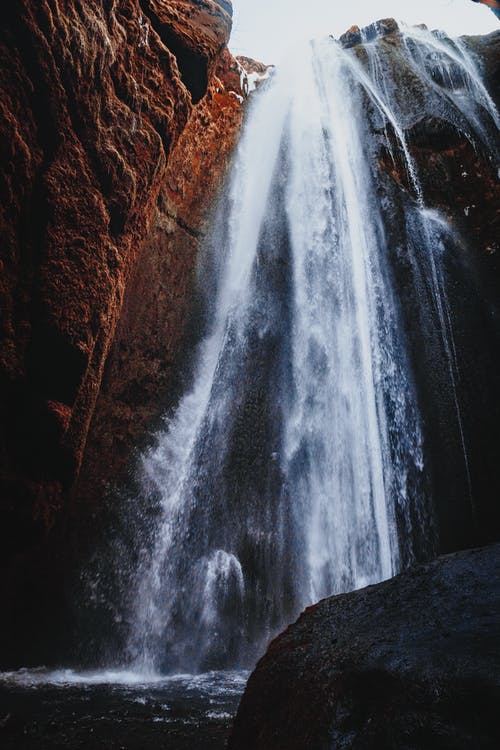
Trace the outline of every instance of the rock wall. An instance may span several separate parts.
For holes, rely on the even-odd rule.
[[[500,561],[500,545],[458,553],[418,567],[392,580],[354,592],[326,599],[306,610],[296,623],[272,642],[251,676],[238,711],[229,748],[233,750],[330,750],[336,748],[363,750],[382,748],[389,750],[480,747],[485,750],[497,747],[500,740],[496,709],[500,695],[500,663],[497,645],[500,625],[500,587],[496,572]]]
[[[216,196],[229,163],[243,115],[238,65],[226,50],[220,56],[207,92],[194,111],[171,153],[166,179],[159,192],[147,235],[140,249],[137,262],[127,285],[119,322],[108,358],[90,430],[78,483],[75,488],[71,512],[79,517],[98,512],[102,497],[115,482],[121,480],[135,450],[142,446],[167,405],[178,353],[193,302],[196,259],[204,239]]]
[[[378,144],[379,178],[392,193],[393,201],[382,206],[400,296],[404,301],[405,321],[426,437],[426,464],[430,469],[438,536],[438,550],[443,553],[500,539],[500,477],[497,465],[500,403],[495,396],[500,387],[499,321],[500,257],[500,185],[497,172],[499,153],[497,128],[484,107],[480,115],[485,141],[467,131],[467,124],[459,118],[453,104],[448,109],[447,96],[452,100],[466,84],[452,64],[447,72],[434,65],[431,48],[421,55],[420,64],[425,67],[427,79],[415,74],[408,47],[394,19],[383,19],[362,30],[353,26],[340,40],[365,65],[369,65],[369,54],[377,50],[383,85],[392,88],[392,105],[403,126],[406,142],[417,172],[425,207],[437,210],[455,237],[456,249],[446,254],[446,285],[457,364],[455,380],[464,444],[457,424],[456,407],[448,397],[450,377],[446,364],[439,364],[440,333],[433,338],[428,334],[433,324],[424,323],[419,313],[420,299],[426,299],[425,278],[421,289],[415,289],[406,249],[415,241],[404,217],[412,214],[417,198],[404,160],[390,154],[401,154],[394,135],[374,128]],[[480,71],[486,89],[499,111],[500,31],[483,37],[462,37],[462,42]],[[373,42],[369,49],[363,45],[362,39]],[[467,455],[467,471],[463,453]]]
[[[1,277],[0,406],[0,469],[1,557],[6,571],[2,579],[2,601],[43,599],[39,568],[48,548],[60,549],[69,512],[73,522],[102,499],[102,483],[116,475],[152,416],[158,413],[159,392],[166,388],[185,324],[195,260],[212,202],[226,170],[243,115],[240,67],[226,49],[231,27],[232,6],[227,0],[66,0],[20,0],[5,7],[0,26],[0,146],[3,169],[0,178]],[[91,428],[81,485],[78,480]],[[13,628],[22,615],[13,613]]]

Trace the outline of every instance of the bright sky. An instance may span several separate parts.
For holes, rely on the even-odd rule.
[[[287,48],[300,38],[332,34],[337,37],[354,24],[363,26],[381,18],[394,17],[410,23],[425,23],[431,28],[442,28],[454,37],[463,34],[483,34],[500,28],[500,22],[486,6],[468,0],[233,0],[234,16],[233,31],[230,47],[234,54],[247,55],[266,63],[277,63]]]

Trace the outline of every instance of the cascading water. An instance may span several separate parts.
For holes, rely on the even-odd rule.
[[[417,173],[404,134],[416,119],[379,41],[364,44],[360,56],[328,39],[307,46],[256,95],[236,156],[228,191],[216,221],[200,286],[206,288],[204,332],[192,364],[191,381],[152,449],[142,459],[142,488],[148,499],[148,520],[132,588],[128,659],[142,669],[199,669],[251,663],[271,636],[306,605],[322,597],[386,579],[417,554],[426,555],[423,539],[433,537],[426,499],[423,437],[403,321],[391,264],[385,208],[392,198],[378,178],[377,155],[381,142],[404,166],[408,177],[407,251],[413,282],[426,290],[448,370],[465,455],[466,444],[456,392],[457,367],[441,257],[450,231],[440,215],[425,209]],[[414,79],[425,84],[426,107],[444,117],[472,140],[491,146],[484,113],[498,125],[497,113],[464,46],[421,30],[405,30],[398,49]]]
[[[500,124],[500,117],[493,101],[483,83],[478,67],[462,39],[451,40],[442,32],[429,33],[426,28],[404,27],[401,37],[402,77],[377,39],[377,23],[362,34],[370,76],[386,100],[391,101],[400,127],[407,127],[416,113],[404,94],[410,76],[423,83],[416,106],[420,110],[447,121],[457,130],[463,132],[475,148],[481,146],[487,150],[492,160],[498,161],[497,134]],[[449,304],[446,288],[445,249],[447,244],[453,244],[453,229],[436,211],[428,210],[424,205],[414,166],[408,152],[404,149],[404,155],[417,196],[417,209],[407,211],[409,247],[414,282],[427,292],[426,296],[434,310],[435,319],[442,345],[443,364],[447,371],[463,457],[466,480],[473,522],[476,515],[474,496],[469,468],[468,451],[457,387],[460,376]],[[427,248],[428,252],[422,254],[421,247]]]

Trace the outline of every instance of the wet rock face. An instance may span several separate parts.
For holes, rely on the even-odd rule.
[[[220,56],[206,96],[197,106],[171,154],[166,180],[159,192],[151,223],[126,289],[120,319],[108,358],[90,430],[72,511],[80,520],[101,510],[106,504],[104,498],[109,487],[123,477],[123,471],[130,464],[135,449],[140,447],[169,405],[179,349],[193,305],[195,266],[200,248],[205,238],[214,198],[225,174],[241,123],[243,111],[236,63],[226,49]]]
[[[500,524],[497,424],[500,417],[500,405],[490,396],[498,391],[500,366],[498,339],[500,264],[499,225],[500,185],[497,174],[498,152],[498,132],[489,110],[492,101],[499,108],[497,80],[500,74],[500,31],[481,37],[462,37],[458,48],[440,31],[420,35],[419,26],[413,34],[400,31],[393,19],[385,19],[340,40],[353,56],[369,70],[379,90],[389,90],[392,110],[401,126],[419,184],[424,206],[432,211],[437,210],[454,238],[455,250],[445,250],[446,286],[459,373],[455,385],[464,441],[454,425],[453,409],[446,409],[448,383],[437,374],[438,342],[423,344],[423,330],[430,329],[412,313],[404,313],[421,413],[425,426],[426,464],[432,474],[431,483],[441,553],[498,540]],[[396,136],[367,99],[366,115],[378,144],[378,168],[373,178],[392,194],[391,200],[382,205],[391,257],[404,306],[415,311],[426,294],[424,287],[416,289],[403,268],[409,257],[405,249],[412,246],[412,232],[404,223],[419,202]],[[477,135],[455,103],[471,86],[485,98],[478,115],[483,133]],[[460,61],[461,50],[470,57],[467,66],[480,72],[476,82],[469,80]],[[467,456],[467,471],[459,467],[465,466],[464,452]]]
[[[232,3],[222,0],[141,0],[43,1],[21,0],[5,9],[0,24],[0,146],[3,169],[0,178],[0,305],[2,309],[0,347],[0,497],[2,520],[1,554],[3,561],[22,560],[24,553],[44,545],[48,533],[66,515],[70,493],[76,497],[75,514],[84,506],[75,490],[92,419],[97,452],[109,449],[106,458],[89,455],[82,493],[101,498],[105,462],[108,480],[150,417],[152,390],[165,387],[185,322],[195,259],[210,206],[226,168],[242,118],[241,92],[229,72],[238,65],[225,49],[231,26]],[[144,403],[144,413],[134,414],[135,405]],[[112,412],[107,434],[103,424]]]
[[[488,113],[483,113],[484,131],[491,147],[468,137],[466,124],[456,121],[453,107],[438,106],[434,97],[437,90],[452,98],[464,86],[463,75],[452,65],[445,71],[435,66],[431,55],[424,59],[431,81],[424,89],[408,65],[407,49],[397,34],[379,40],[387,82],[394,80],[397,92],[406,92],[404,97],[394,97],[399,116],[405,124],[405,138],[419,177],[425,206],[438,211],[456,238],[457,248],[448,253],[446,270],[454,339],[459,365],[457,388],[468,461],[469,479],[460,468],[464,464],[462,447],[458,449],[452,421],[443,406],[446,385],[437,374],[435,352],[423,352],[421,331],[415,321],[407,318],[406,326],[414,356],[415,375],[426,432],[428,455],[427,464],[432,467],[433,479],[432,494],[435,500],[441,552],[445,552],[497,540],[500,527],[500,511],[497,499],[500,487],[497,463],[498,445],[496,435],[500,409],[492,395],[499,389],[498,326],[498,291],[500,280],[499,210],[500,192],[495,160],[496,129]],[[399,159],[392,159],[381,137],[378,179],[389,179],[395,186],[393,204],[385,211],[391,247],[400,248],[400,262],[410,238],[400,217],[411,212],[415,196],[405,167]],[[500,70],[500,32],[480,38],[464,38],[463,43],[477,59],[486,89],[498,101],[497,81]],[[434,371],[432,389],[422,385],[425,372]],[[364,61],[365,50],[361,45],[354,52]],[[412,290],[408,284],[402,297],[411,299]]]
[[[224,131],[225,142],[205,167],[215,173],[206,189],[215,189],[239,124],[238,102],[220,85],[215,93],[216,67],[223,68],[224,50],[231,28],[231,5],[226,2],[96,2],[81,4],[32,3],[27,0],[6,11],[1,26],[2,88],[1,139],[5,168],[2,177],[2,339],[0,357],[5,435],[2,446],[3,499],[20,516],[43,515],[49,522],[60,501],[52,499],[70,486],[79,467],[106,360],[131,276],[146,237],[158,221],[159,205],[169,189],[173,199],[171,236],[175,231],[179,205],[188,216],[191,209],[182,192],[189,181],[191,194],[197,180],[206,177],[194,163],[179,178],[174,162],[189,162],[191,152],[177,141],[189,123],[191,139],[198,139],[198,152],[211,148],[210,139]],[[186,220],[197,236],[203,210]],[[211,85],[208,99],[195,111],[192,105],[206,94]],[[29,503],[26,480],[37,486]]]
[[[326,599],[305,611],[296,623],[274,641],[251,676],[237,715],[230,750],[291,750],[344,748],[402,750],[406,748],[496,748],[500,739],[496,709],[500,695],[500,660],[497,647],[500,624],[500,586],[496,572],[500,561],[500,545],[451,555],[414,569],[387,582],[348,594]]]

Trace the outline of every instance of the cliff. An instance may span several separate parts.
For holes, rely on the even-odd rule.
[[[68,516],[90,513],[102,499],[103,483],[118,475],[133,446],[161,409],[157,400],[171,379],[172,367],[184,329],[192,287],[194,263],[214,197],[227,168],[243,114],[240,67],[227,50],[233,8],[228,0],[177,0],[167,3],[154,0],[31,1],[20,0],[4,10],[0,27],[0,55],[1,243],[0,442],[1,554],[4,567],[2,600],[8,604],[22,586],[35,612],[37,598],[44,599],[41,570],[34,574],[55,534],[65,538]],[[79,488],[78,479],[86,449],[85,467]]]
[[[271,643],[249,681],[236,718],[230,747],[234,750],[291,750],[343,748],[401,750],[405,748],[496,748],[500,739],[496,710],[500,689],[500,664],[497,645],[500,622],[500,590],[497,573],[500,547],[496,546],[454,554],[414,569],[387,582],[325,600],[306,610],[296,623]]]
[[[136,448],[140,447],[168,404],[168,395],[176,369],[177,356],[193,303],[195,267],[215,198],[227,169],[242,119],[243,110],[239,68],[235,61],[225,49],[220,55],[207,92],[193,112],[170,155],[169,163],[137,261],[128,282],[114,339],[108,355],[90,430],[71,512],[81,518],[98,510],[106,490],[120,479]]]

